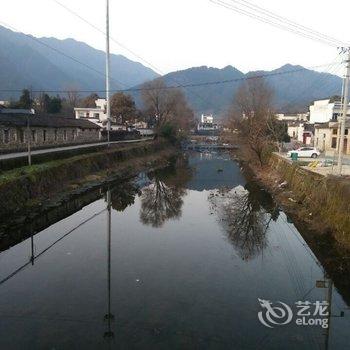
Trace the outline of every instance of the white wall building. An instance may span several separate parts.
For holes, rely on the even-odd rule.
[[[201,118],[201,123],[206,124],[212,124],[214,123],[214,119],[212,115],[203,115],[202,113]]]
[[[201,120],[198,124],[197,127],[198,132],[199,131],[214,131],[218,130],[218,126],[215,122],[214,124],[214,117],[211,115],[203,115],[202,113]]]
[[[105,127],[107,121],[106,108],[106,100],[104,99],[98,99],[95,101],[96,107],[97,108],[74,108],[75,114],[76,119],[81,119],[88,120],[98,125],[102,128]]]
[[[313,136],[313,132],[309,129],[311,129],[311,125],[308,123],[295,121],[291,121],[289,122],[288,123],[288,134],[291,138],[291,139],[299,142],[306,145],[311,145],[313,142],[314,137]]]
[[[333,101],[329,99],[314,101],[314,104],[310,106],[310,123],[325,123],[331,121],[337,121],[339,116],[341,116],[342,112],[342,105],[340,101]],[[350,116],[350,105],[349,103],[347,115]]]
[[[282,121],[308,121],[309,115],[309,113],[301,113],[297,114],[276,114],[276,116],[277,120]]]
[[[0,106],[9,107],[10,105],[10,101],[6,101],[2,100],[0,102]]]

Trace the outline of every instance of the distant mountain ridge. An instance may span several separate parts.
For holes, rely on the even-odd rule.
[[[341,91],[342,81],[340,77],[326,73],[322,73],[308,69],[301,66],[287,64],[279,68],[271,71],[253,71],[245,74],[232,66],[227,66],[221,69],[204,66],[196,67],[178,71],[166,74],[163,78],[167,85],[184,85],[197,84],[211,82],[223,82],[218,84],[189,87],[183,89],[191,106],[195,111],[196,115],[203,113],[213,113],[216,115],[225,115],[230,108],[233,102],[235,93],[244,79],[251,76],[258,75],[270,75],[265,78],[267,82],[274,91],[274,106],[278,112],[294,112],[306,110],[307,106],[313,101],[317,99],[326,98],[335,95],[339,95]],[[233,82],[229,80],[238,80]],[[140,101],[138,97],[136,101]]]
[[[32,39],[27,35],[15,32],[0,26],[0,41],[1,45],[0,56],[0,89],[18,89],[29,87],[39,90],[63,90],[74,88],[81,90],[105,90],[105,53],[86,44],[72,39],[59,40],[54,38],[46,38]],[[157,77],[159,75],[151,69],[120,55],[111,54],[111,89],[127,88]],[[5,99],[13,96],[13,93],[0,93],[0,99]],[[66,56],[71,56],[75,61]],[[60,55],[59,51],[65,53]]]
[[[85,43],[70,39],[60,40],[53,38],[31,38],[24,34],[15,32],[0,26],[0,90],[15,90],[30,87],[34,90],[43,90],[48,91],[77,89],[96,92],[105,90],[105,53],[91,47]],[[163,78],[166,84],[171,86],[196,84],[227,81],[217,84],[188,87],[183,89],[191,106],[197,116],[202,113],[212,113],[216,115],[225,115],[232,104],[236,91],[244,78],[254,75],[272,75],[265,79],[275,91],[275,99],[274,103],[277,111],[282,112],[292,112],[305,110],[306,106],[315,99],[326,98],[341,93],[342,78],[326,73],[322,73],[298,66],[287,64],[279,68],[271,71],[256,71],[245,74],[234,67],[229,65],[221,69],[204,66],[190,68],[166,74]],[[111,55],[111,90],[139,88],[144,82],[160,77],[151,69],[120,55]],[[0,91],[0,100],[5,100],[20,95],[13,93]],[[135,98],[138,105],[142,106],[139,92],[130,92]],[[79,64],[66,56],[68,55],[84,64]],[[234,82],[229,80],[239,80]]]

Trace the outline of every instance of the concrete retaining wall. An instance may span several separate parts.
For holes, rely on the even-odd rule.
[[[334,176],[325,176],[315,173],[290,162],[284,158],[277,155],[273,154],[270,160],[270,167],[279,173],[280,177],[288,182],[288,187],[296,196],[300,207],[300,211],[308,211],[313,217],[317,221],[331,232],[336,237],[338,241],[350,243],[350,180],[345,178],[341,178]]]

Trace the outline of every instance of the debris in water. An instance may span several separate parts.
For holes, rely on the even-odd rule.
[[[286,181],[282,182],[279,186],[279,188],[285,188],[287,186],[288,182]]]

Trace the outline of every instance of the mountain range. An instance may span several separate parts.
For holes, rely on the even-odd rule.
[[[34,90],[40,90],[49,91],[74,89],[88,91],[100,91],[105,89],[105,53],[84,43],[71,39],[59,40],[55,38],[36,38],[32,36],[12,31],[0,25],[0,100],[18,97],[19,92],[7,92],[3,90],[19,90],[30,87]],[[197,115],[201,113],[213,113],[217,115],[224,115],[231,105],[236,91],[244,78],[254,75],[267,75],[266,80],[275,92],[274,103],[277,110],[281,112],[295,112],[304,110],[312,100],[340,95],[342,80],[339,76],[323,73],[297,66],[287,64],[279,68],[271,71],[253,71],[245,74],[232,66],[228,66],[222,69],[204,66],[196,67],[169,73],[163,76],[165,83],[172,86],[199,84],[206,83],[201,86],[187,87],[183,89],[191,106]],[[133,61],[121,55],[111,54],[111,89],[128,89],[141,86],[144,82],[160,77],[156,72],[138,62]],[[139,106],[141,105],[139,93],[134,94]]]
[[[197,113],[213,113],[217,115],[224,114],[229,110],[233,102],[235,93],[244,79],[248,77],[257,76],[265,76],[265,80],[274,92],[274,105],[277,111],[282,112],[297,112],[305,111],[307,107],[312,101],[341,94],[342,79],[338,76],[333,75],[326,73],[322,73],[295,65],[287,64],[279,68],[271,71],[254,71],[245,74],[232,66],[228,66],[221,69],[204,66],[192,68],[167,74],[163,78],[167,85],[185,85],[207,83],[214,83],[208,85],[189,87],[183,89],[191,106]]]
[[[47,91],[72,89],[97,91],[105,89],[105,53],[73,39],[60,40],[53,38],[36,38],[32,36],[12,31],[0,25],[0,90],[15,90],[30,87],[34,90],[43,90]],[[111,54],[111,89],[125,89],[157,77],[157,73],[150,69],[121,55]],[[4,92],[0,94],[0,99],[12,98],[14,93]]]

